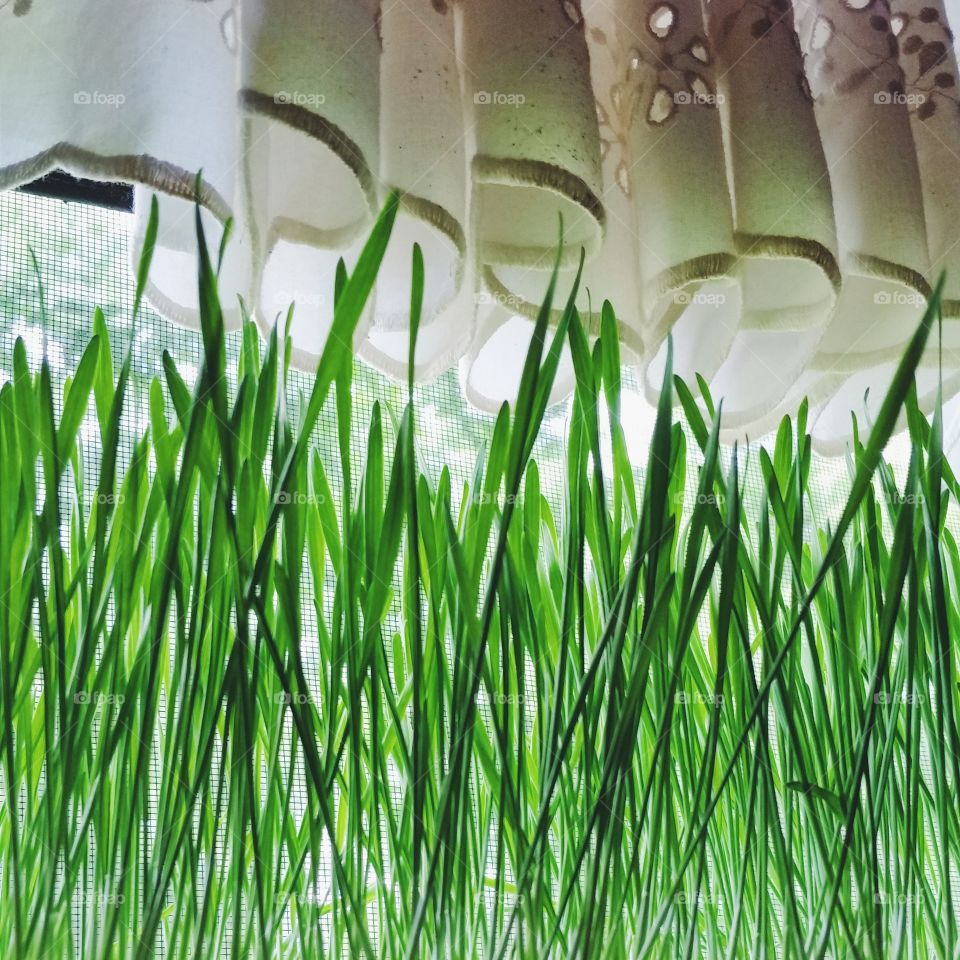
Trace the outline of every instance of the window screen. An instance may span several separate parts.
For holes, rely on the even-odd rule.
[[[23,337],[31,364],[38,365],[45,349],[55,378],[55,394],[62,395],[64,377],[75,368],[90,335],[94,306],[102,307],[110,331],[115,365],[119,365],[130,334],[134,290],[127,239],[131,214],[119,210],[25,193],[0,193],[0,378],[9,379],[14,342]],[[444,467],[450,470],[454,495],[474,473],[475,465],[491,435],[494,419],[471,409],[462,396],[455,371],[448,371],[432,383],[416,387],[418,442],[423,467],[436,479]],[[148,393],[152,379],[162,375],[162,353],[168,350],[187,382],[192,382],[201,364],[200,333],[174,325],[149,309],[144,312],[134,333],[133,380],[122,423],[121,470],[132,454],[135,442],[148,428]],[[560,510],[565,464],[564,438],[570,405],[562,402],[549,410],[535,451],[544,491]],[[835,523],[849,488],[849,468],[843,460],[814,459],[812,467],[810,537],[817,526]],[[389,403],[398,415],[405,399],[405,388],[358,362],[355,366],[353,395],[355,427],[362,430],[376,401]],[[624,425],[636,468],[644,464],[652,414],[641,395],[635,374],[625,372]],[[756,447],[741,448],[743,480],[754,506],[760,508],[762,487]],[[331,403],[315,440],[326,463],[340,462]],[[98,460],[99,432],[93,423],[82,433],[88,469],[93,470]],[[289,403],[295,408],[312,383],[308,373],[291,374]],[[315,634],[317,626],[311,602],[303,605],[305,635]],[[234,332],[228,340],[228,369],[236,364],[240,335]],[[362,455],[363,443],[355,444],[356,456]],[[305,794],[294,800],[306,805]],[[354,463],[355,477],[363,464]]]

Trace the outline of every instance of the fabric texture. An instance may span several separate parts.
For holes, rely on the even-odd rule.
[[[200,204],[210,230],[232,218],[235,229],[222,277],[228,325],[240,323],[241,300],[266,332],[293,304],[294,364],[315,366],[329,329],[337,263],[351,266],[388,191],[400,193],[400,213],[373,300],[356,336],[360,356],[395,377],[406,376],[411,250],[416,242],[424,252],[427,286],[414,375],[424,382],[457,365],[465,394],[476,407],[493,411],[514,395],[534,318],[558,256],[563,298],[585,257],[578,307],[594,333],[603,299],[614,305],[625,351],[651,401],[660,388],[668,334],[673,336],[675,370],[691,385],[699,373],[724,405],[727,439],[764,434],[808,395],[817,449],[840,453],[851,435],[851,414],[869,420],[941,272],[946,271],[943,338],[928,349],[919,376],[920,404],[930,410],[941,381],[948,397],[960,390],[960,104],[956,49],[944,0],[351,0],[0,0],[0,189],[21,185],[53,169],[136,183],[135,261],[151,192],[161,197],[160,242],[147,294],[158,310],[183,325],[197,326],[192,205],[201,171]],[[572,389],[573,367],[563,358],[554,398]]]

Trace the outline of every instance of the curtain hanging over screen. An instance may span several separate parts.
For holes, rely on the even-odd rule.
[[[943,350],[945,392],[960,391],[960,100],[956,52],[947,18],[960,19],[950,0],[485,0],[0,0],[0,187],[14,187],[59,166],[89,177],[134,181],[140,201],[152,191],[161,195],[160,241],[148,295],[157,308],[182,324],[197,325],[192,204],[196,173],[203,171],[202,207],[212,229],[232,216],[236,228],[223,273],[224,302],[244,301],[265,330],[294,302],[294,363],[308,369],[317,359],[331,320],[335,269],[341,256],[350,267],[388,190],[399,190],[403,208],[357,349],[370,363],[394,375],[405,374],[411,245],[420,243],[426,262],[426,304],[415,363],[421,380],[459,363],[465,394],[478,408],[495,409],[514,394],[531,322],[555,259],[562,215],[561,281],[571,283],[583,249],[586,260],[580,307],[595,318],[607,298],[617,312],[626,360],[637,365],[651,398],[659,388],[667,334],[673,331],[677,372],[689,381],[699,372],[724,401],[729,435],[762,434],[807,395],[814,405],[814,438],[824,453],[842,449],[851,432],[851,410],[869,419],[941,271],[946,271]],[[938,345],[934,342],[919,374],[920,405],[930,410],[938,384]],[[557,391],[571,388],[569,364]]]

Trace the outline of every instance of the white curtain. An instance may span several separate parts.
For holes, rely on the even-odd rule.
[[[869,421],[940,272],[947,271],[943,352],[946,393],[960,391],[960,100],[956,52],[947,16],[960,20],[955,0],[415,0],[0,0],[0,188],[17,186],[59,166],[89,177],[133,181],[140,212],[150,192],[161,196],[160,242],[148,294],[157,309],[183,324],[197,324],[192,204],[196,172],[203,172],[203,208],[211,229],[232,216],[236,225],[223,280],[229,323],[239,323],[239,296],[265,330],[294,302],[294,363],[310,368],[330,327],[335,268],[342,256],[350,267],[388,190],[400,190],[403,205],[375,297],[357,338],[360,356],[392,375],[405,375],[411,246],[423,246],[427,272],[425,314],[415,361],[420,380],[458,364],[467,398],[489,411],[514,394],[535,310],[544,293],[563,220],[562,296],[584,248],[588,260],[579,305],[593,330],[604,298],[617,310],[626,361],[636,365],[651,399],[660,387],[667,333],[673,332],[677,372],[691,382],[698,372],[725,403],[728,436],[760,436],[809,395],[815,440],[821,452],[840,452],[851,434],[851,411]],[[938,344],[931,345],[919,376],[921,403],[930,410],[938,383]],[[572,388],[572,368],[564,361],[555,396]]]

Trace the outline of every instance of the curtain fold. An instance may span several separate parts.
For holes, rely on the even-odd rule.
[[[235,227],[222,277],[228,325],[237,326],[245,308],[265,332],[292,313],[293,363],[315,365],[330,327],[337,264],[353,265],[378,208],[392,189],[402,198],[395,232],[356,344],[361,357],[395,377],[405,376],[412,248],[423,250],[427,281],[414,375],[424,381],[457,364],[470,403],[491,411],[514,397],[523,353],[555,260],[561,272],[554,321],[584,257],[578,306],[592,335],[605,299],[615,309],[627,363],[635,365],[651,402],[660,390],[668,334],[673,337],[676,372],[693,384],[698,373],[724,403],[727,439],[764,434],[807,395],[815,444],[823,453],[841,452],[852,433],[851,413],[868,422],[941,272],[947,271],[943,342],[928,349],[918,378],[920,405],[931,410],[942,381],[947,396],[960,390],[960,113],[956,46],[943,0],[423,0],[0,0],[0,189],[18,186],[55,168],[136,184],[132,255],[138,255],[150,193],[161,198],[160,236],[147,296],[160,311],[183,324],[196,326],[193,205],[199,175],[202,215],[211,234],[231,218]],[[573,367],[565,355],[554,397],[572,389]]]
[[[457,59],[454,19],[444,7],[427,0],[408,0],[383,6],[378,21],[382,39],[380,137],[381,146],[380,179],[383,188],[397,190],[401,198],[394,243],[389,248],[377,288],[374,325],[361,349],[364,358],[395,377],[405,376],[408,356],[407,330],[411,293],[411,249],[416,242],[423,250],[425,273],[424,303],[417,348],[416,373],[423,380],[450,366],[469,345],[470,325],[462,320],[472,312],[472,274],[467,272],[466,154],[462,96]]]

